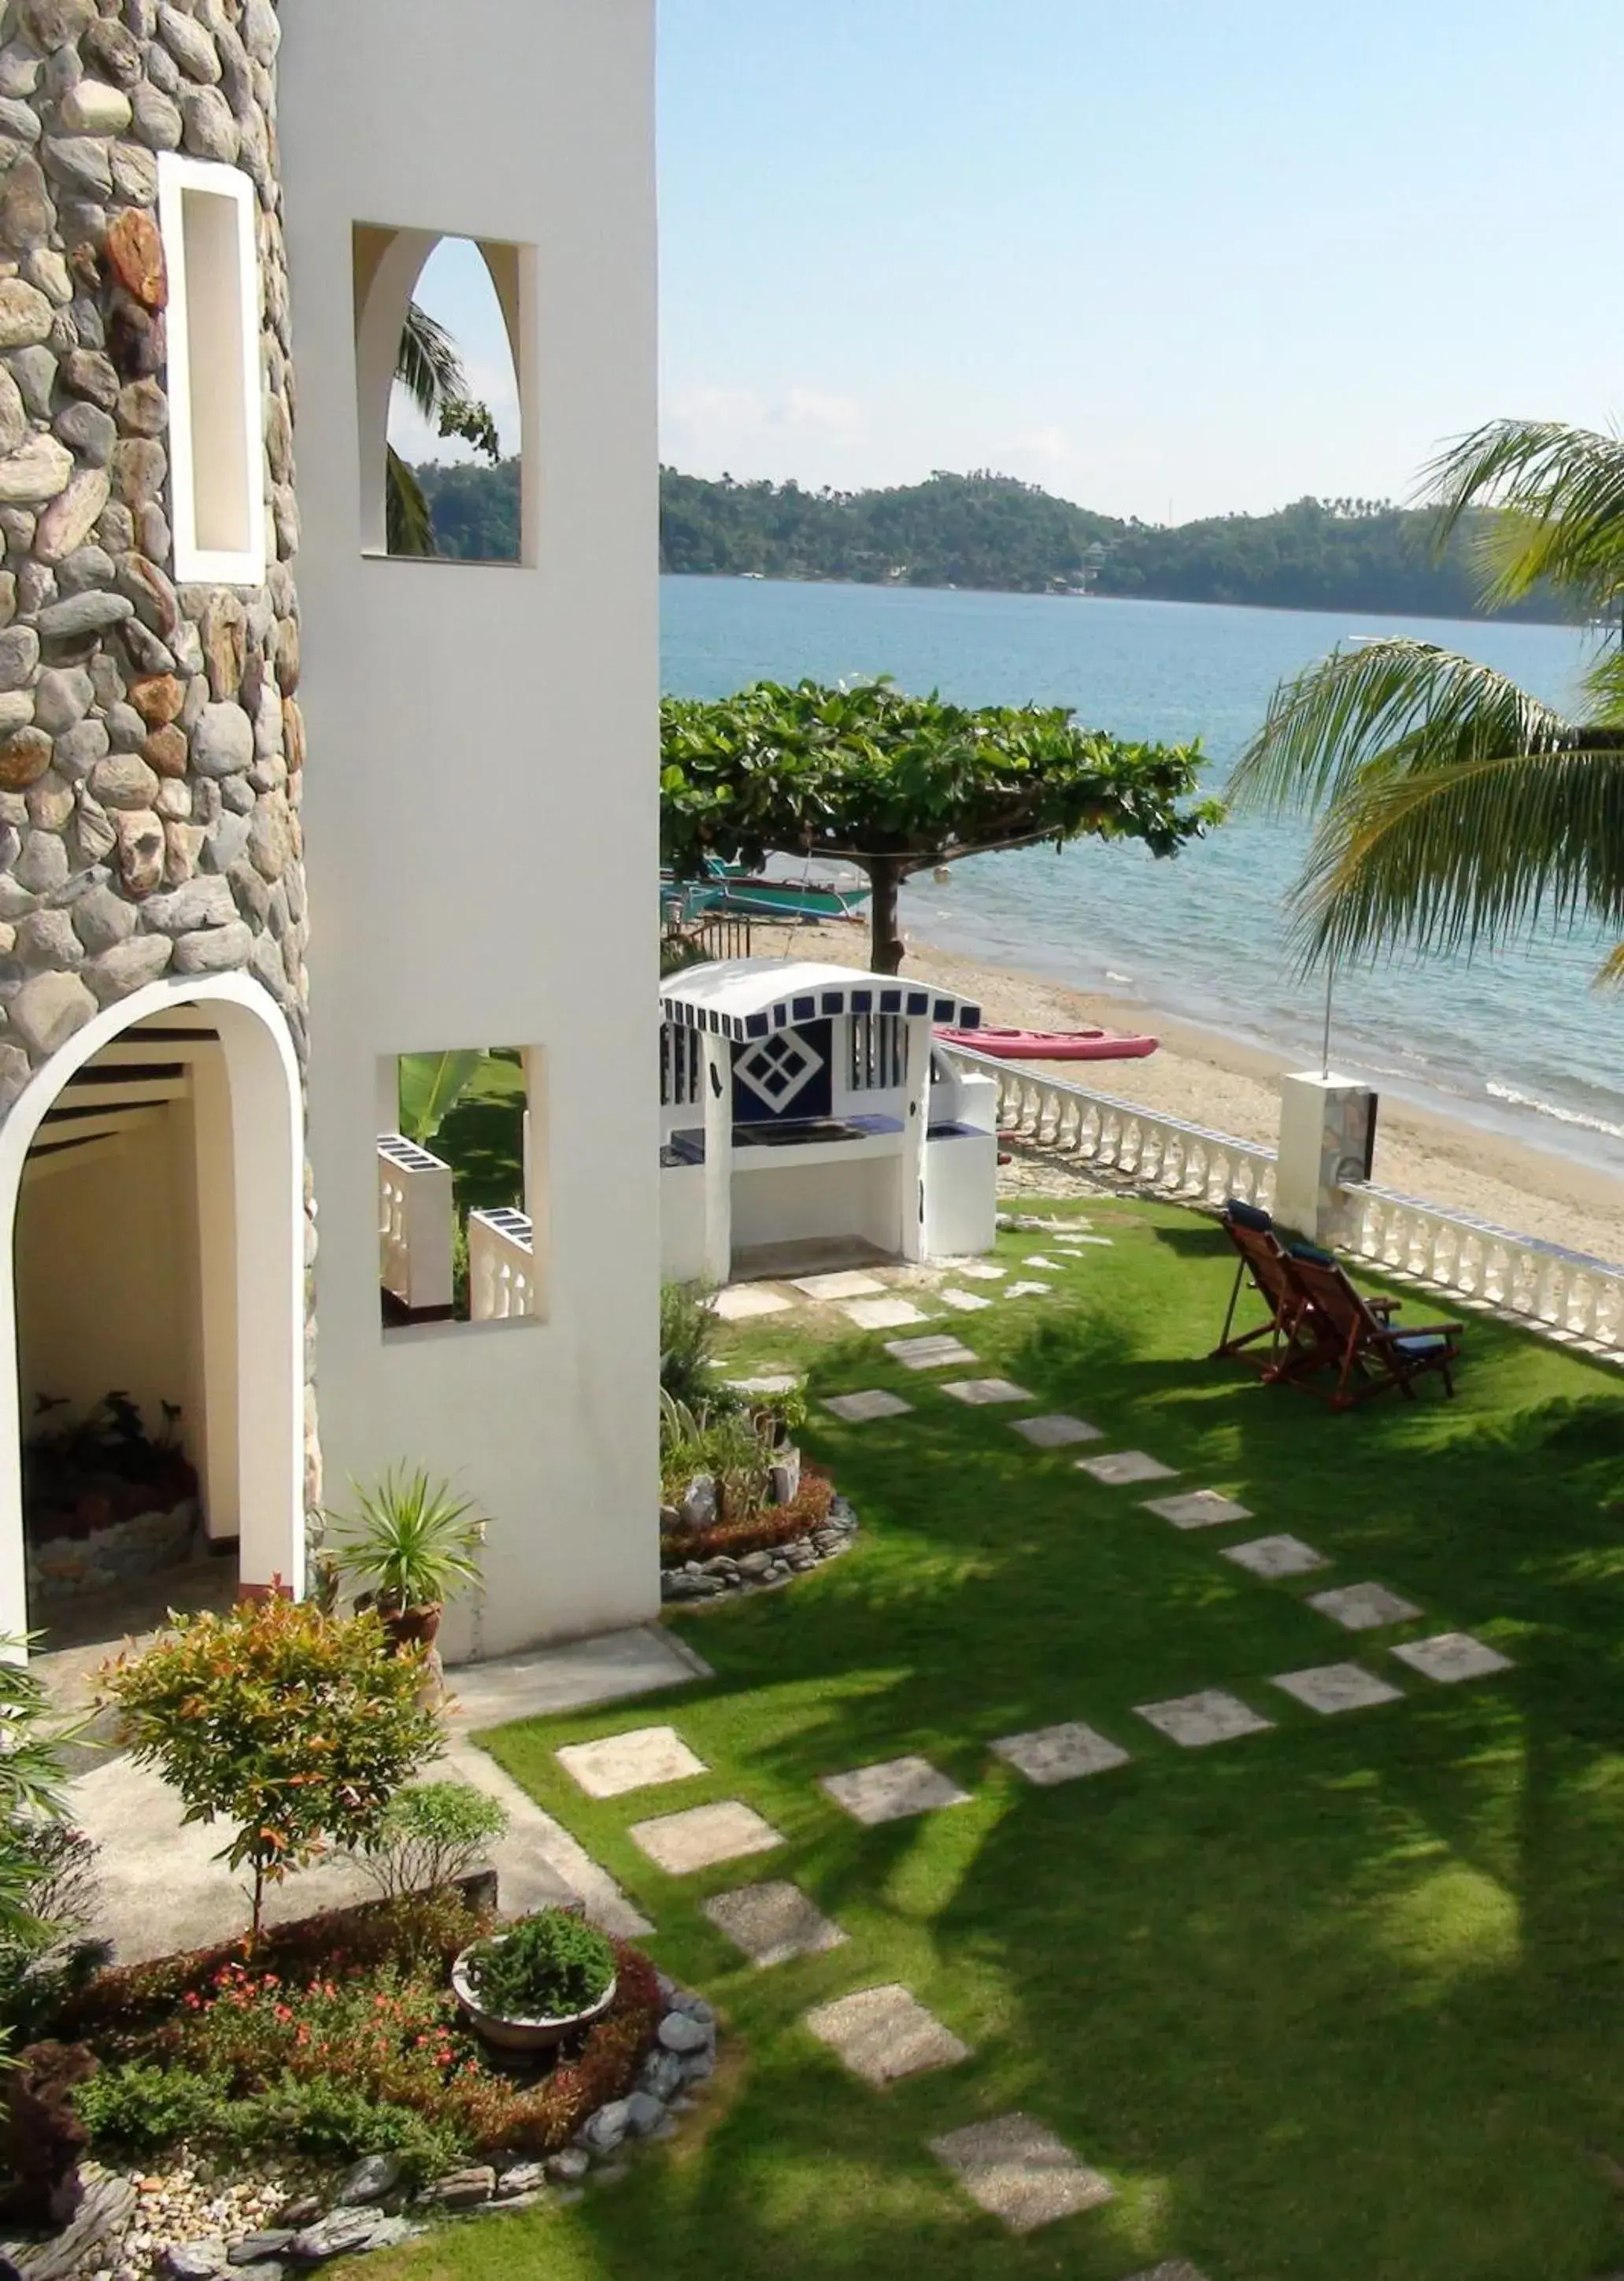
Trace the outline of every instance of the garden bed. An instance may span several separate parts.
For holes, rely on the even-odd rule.
[[[780,1583],[838,1557],[850,1547],[858,1529],[857,1514],[825,1475],[808,1465],[796,1496],[782,1505],[766,1507],[733,1520],[724,1520],[704,1529],[664,1532],[661,1536],[661,1592],[666,1601],[698,1600]]]
[[[523,2207],[613,2155],[626,2138],[651,2135],[714,2064],[715,2025],[708,2006],[677,1990],[636,1949],[613,1942],[616,1988],[607,2012],[549,2053],[528,2059],[491,2053],[463,2020],[448,1983],[452,1960],[471,1943],[502,1927],[472,1886],[326,1914],[267,1932],[250,1959],[238,1943],[100,1972],[60,2003],[27,2060],[45,2074],[73,2080],[62,2148],[89,2178],[128,2177],[135,2190],[85,2269],[175,2272],[186,2222],[213,2230],[194,2243],[196,2276],[265,2259],[303,2265],[404,2239],[402,2211]],[[50,2272],[58,2243],[12,2252],[23,2269]]]

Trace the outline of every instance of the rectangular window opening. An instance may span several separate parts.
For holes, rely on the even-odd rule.
[[[238,169],[163,154],[159,161],[159,216],[169,282],[168,336],[171,471],[177,574],[184,581],[260,585],[266,572],[265,485],[259,340],[261,298],[257,231],[258,199],[251,180]]]
[[[385,1334],[412,1331],[427,1325],[475,1325],[538,1319],[542,1313],[542,1262],[531,1170],[536,1160],[530,1105],[540,1054],[514,1048],[456,1049],[392,1057],[381,1066],[377,1183],[381,1315]]]
[[[857,1014],[850,1017],[850,1089],[855,1091],[898,1090],[907,1083],[909,1059],[907,1020],[894,1014]]]

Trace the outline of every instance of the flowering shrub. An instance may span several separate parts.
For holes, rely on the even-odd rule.
[[[429,2146],[444,2166],[462,2156],[506,2149],[539,2156],[565,2146],[594,2107],[627,2092],[654,2039],[661,2008],[654,1968],[636,1951],[611,1943],[618,1985],[609,2013],[563,2053],[549,2075],[528,2080],[496,2071],[459,2014],[446,1979],[453,1956],[491,1928],[491,1921],[455,1896],[340,1912],[270,1932],[251,1958],[220,1949],[103,1973],[65,2007],[55,2030],[94,2045],[105,2069],[83,2109],[93,2130],[149,2152],[172,2107],[184,2108],[188,2139],[288,2144],[344,2153]],[[157,2070],[169,2085],[183,2076],[206,2085],[206,2096],[182,2099],[153,2081]]]
[[[375,1615],[329,1619],[313,1603],[296,1604],[275,1595],[229,1611],[178,1618],[173,1630],[140,1655],[121,1654],[101,1673],[102,1699],[115,1707],[136,1763],[155,1765],[184,1801],[186,1822],[227,1820],[240,1826],[220,1859],[252,1872],[252,1937],[260,1935],[265,1886],[308,1863],[330,1843],[362,1845],[374,1835],[394,1792],[443,1745],[440,1721],[421,1702],[424,1663],[421,1651],[386,1655],[385,1635]]]

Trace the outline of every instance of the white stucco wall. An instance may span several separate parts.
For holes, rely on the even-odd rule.
[[[492,1516],[477,1643],[486,1651],[643,1618],[656,1609],[657,1113],[650,1025],[656,977],[658,603],[652,0],[282,0],[281,134],[294,294],[305,707],[310,742],[304,817],[312,915],[311,1143],[320,1207],[320,1392],[328,1494],[403,1457],[452,1475]],[[361,506],[352,226],[460,235],[516,246],[530,561],[517,568],[368,560]],[[411,1050],[522,1045],[545,1071],[545,1097],[532,1102],[530,1199],[546,1270],[544,1323],[422,1328],[384,1340],[379,1318],[375,1151],[379,1058]],[[453,1654],[471,1643],[468,1610],[446,1628]]]

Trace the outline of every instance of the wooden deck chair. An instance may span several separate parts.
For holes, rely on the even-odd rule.
[[[1285,1247],[1268,1212],[1232,1197],[1225,1205],[1219,1221],[1239,1259],[1219,1342],[1212,1351],[1212,1358],[1235,1357],[1265,1339],[1269,1342],[1268,1365],[1276,1362],[1283,1341],[1289,1342],[1295,1325],[1307,1301],[1292,1272]],[[1239,1334],[1233,1327],[1242,1290],[1248,1280],[1268,1311],[1268,1320]]]
[[[1299,1319],[1295,1349],[1274,1374],[1301,1385],[1321,1366],[1337,1369],[1335,1387],[1326,1397],[1332,1409],[1345,1410],[1394,1387],[1412,1401],[1415,1380],[1434,1371],[1442,1375],[1447,1396],[1454,1396],[1453,1366],[1458,1359],[1461,1326],[1449,1322],[1401,1329],[1388,1320],[1396,1303],[1368,1300],[1357,1290],[1338,1262],[1307,1257],[1299,1253],[1288,1255],[1290,1269],[1306,1296],[1307,1311]]]

